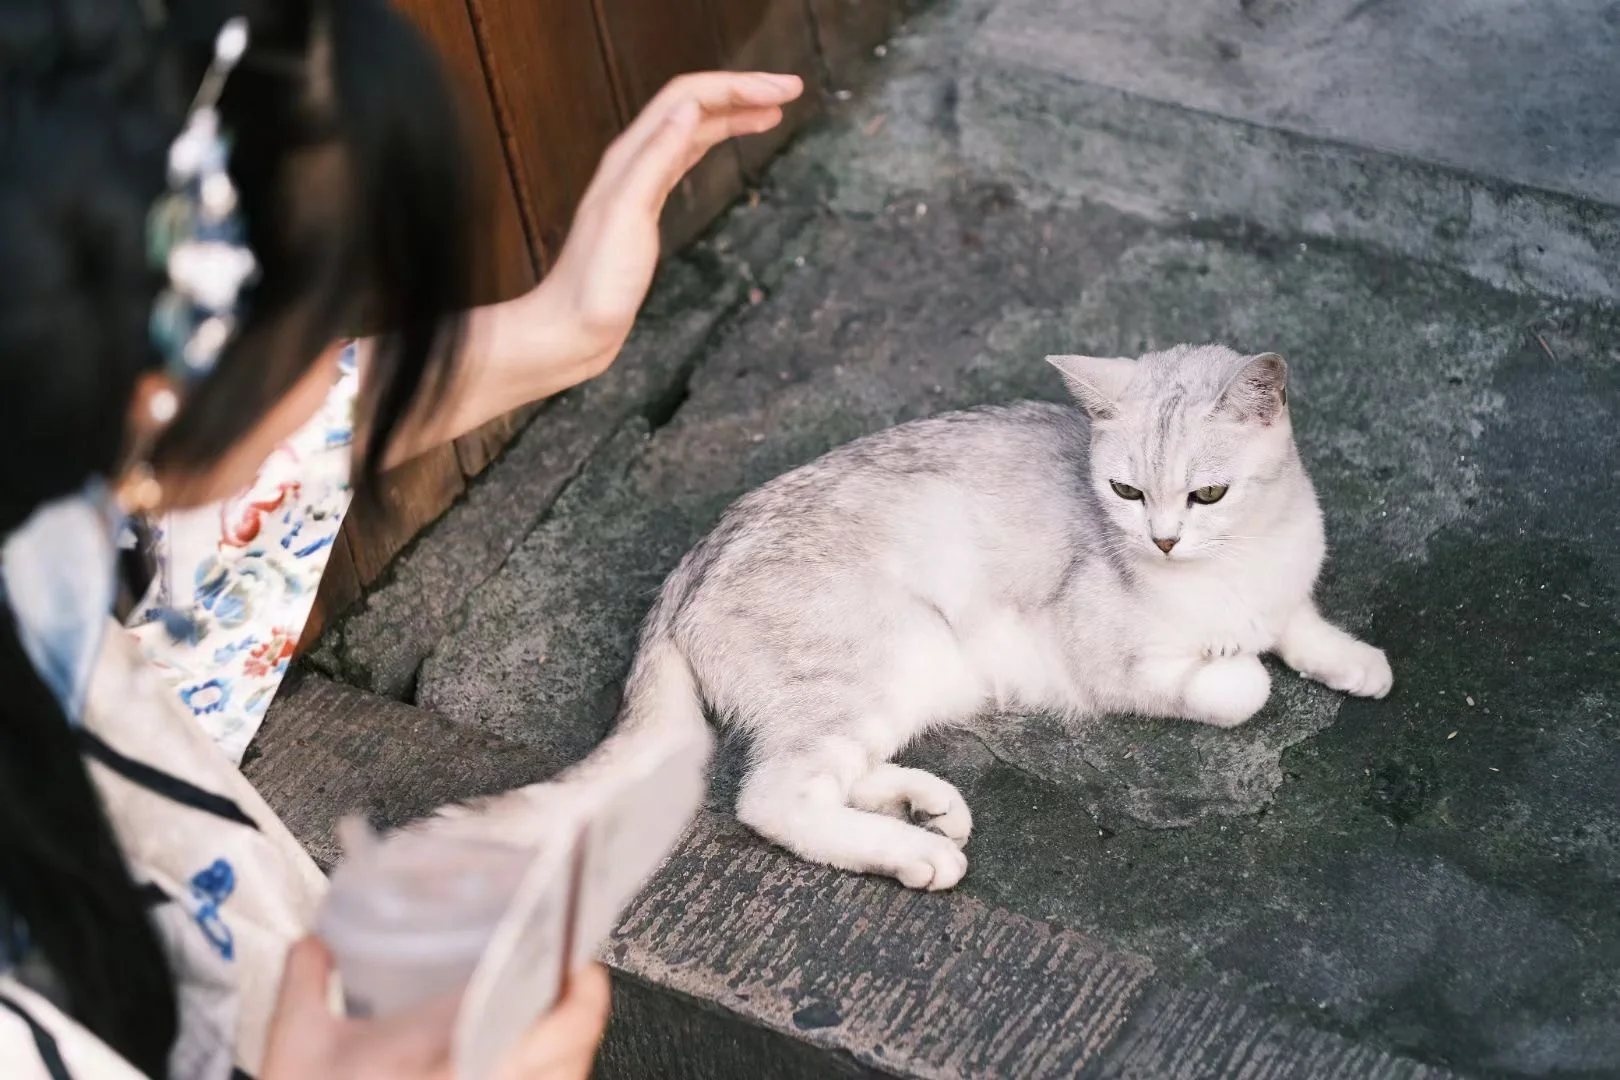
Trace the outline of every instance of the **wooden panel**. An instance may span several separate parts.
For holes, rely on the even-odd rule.
[[[453,445],[442,445],[387,473],[380,479],[382,501],[388,512],[385,520],[362,520],[359,515],[352,515],[345,527],[357,574],[362,585],[373,583],[390,561],[421,528],[438,518],[464,490],[463,474]]]
[[[657,91],[677,74],[723,67],[723,60],[708,0],[595,0],[608,46],[608,63],[625,117],[634,116]],[[727,142],[716,148],[681,182],[666,208],[662,228],[665,250],[677,249],[696,236],[742,191],[742,173],[735,146]]]
[[[458,92],[476,179],[475,248],[475,300],[489,303],[522,294],[537,282],[538,264],[526,231],[470,13],[459,0],[400,0],[400,8],[437,47]],[[396,470],[383,480],[383,504],[387,512],[380,520],[359,508],[345,524],[300,647],[312,641],[325,625],[358,597],[363,587],[375,580],[393,556],[425,525],[443,513],[463,489],[461,458],[481,469],[498,451],[517,426],[502,419],[466,437],[465,453],[450,445]]]
[[[481,56],[469,12],[459,0],[399,0],[399,8],[414,20],[439,51],[460,94],[464,121],[478,179],[478,214],[476,219],[478,263],[477,301],[481,303],[511,298],[525,292],[537,281],[537,263],[527,238]]]
[[[313,646],[332,618],[359,599],[362,589],[348,541],[348,532],[344,529],[337,537],[321,580],[311,614],[301,634],[296,652],[300,655]]]
[[[512,438],[526,427],[540,407],[540,403],[531,403],[494,420],[456,441],[456,451],[464,476],[471,478],[482,472],[505,448]]]
[[[709,0],[724,66],[731,70],[754,70],[798,74],[805,80],[805,93],[785,111],[783,124],[772,132],[736,141],[743,169],[752,176],[791,136],[794,130],[820,111],[822,89],[813,30],[802,0]]]
[[[724,67],[796,72],[807,79],[807,92],[777,132],[717,148],[677,190],[663,220],[665,249],[674,251],[707,227],[741,190],[744,169],[755,171],[820,104],[818,45],[852,68],[897,25],[901,0],[518,0],[401,0],[402,8],[436,44],[463,92],[470,139],[486,180],[478,234],[487,254],[480,266],[479,299],[507,298],[529,288],[561,247],[575,207],[610,140],[670,78],[683,72]],[[383,499],[393,512],[387,521],[367,521],[359,514],[347,525],[310,626],[312,635],[355,597],[422,526],[438,517],[533,414],[524,408],[386,476]]]
[[[494,102],[506,136],[519,196],[539,243],[542,265],[560,249],[576,204],[592,176],[603,151],[622,126],[591,0],[468,0],[489,68]]]
[[[521,213],[515,183],[470,12],[460,0],[401,0],[401,7],[436,44],[460,90],[468,138],[476,156],[479,202],[475,223],[475,249],[478,253],[476,299],[482,303],[515,297],[533,287],[537,280],[539,263]],[[456,441],[457,454],[467,477],[478,474],[521,426],[522,417],[502,417]]]
[[[904,0],[807,0],[819,37],[820,50],[832,82],[839,88],[853,82],[863,69],[873,48],[890,37],[899,26],[906,7]]]

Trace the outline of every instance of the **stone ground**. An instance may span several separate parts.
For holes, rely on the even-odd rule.
[[[1007,9],[1043,5],[964,0],[934,8],[889,47],[879,80],[771,168],[756,205],[739,207],[700,245],[670,265],[631,349],[608,379],[545,408],[501,463],[324,645],[317,663],[343,678],[520,745],[555,767],[584,755],[610,724],[638,621],[666,571],[741,492],[852,437],[916,417],[981,402],[1061,395],[1046,352],[1133,353],[1185,341],[1217,341],[1290,358],[1298,439],[1322,498],[1332,552],[1321,595],[1328,611],[1390,653],[1397,687],[1386,701],[1352,701],[1286,676],[1263,715],[1237,732],[1111,716],[1066,726],[1042,717],[1003,717],[931,738],[908,754],[957,783],[976,813],[966,896],[1149,958],[1158,970],[1331,1032],[1474,1075],[1620,1076],[1620,553],[1620,316],[1612,306],[1615,250],[1592,247],[1614,220],[1581,201],[1614,181],[1616,157],[1577,156],[1568,185],[1549,181],[1545,156],[1518,154],[1464,201],[1515,212],[1417,236],[1386,186],[1362,191],[1329,228],[1284,200],[1251,215],[1190,213],[1167,196],[1119,197],[1130,170],[1071,181],[1030,166],[1071,152],[1046,144],[1017,159],[1005,101],[1049,92],[1049,84],[988,77],[1014,40]],[[1484,258],[1493,239],[1544,228],[1557,258]],[[1401,159],[1403,190],[1462,191],[1473,182]],[[1492,150],[1478,140],[1450,138],[1434,155],[1443,167]],[[1270,121],[1249,97],[1233,103],[1191,103]],[[722,767],[712,808],[725,809],[736,750]],[[1370,112],[1346,109],[1327,116],[1353,134]],[[1545,183],[1551,193],[1525,195],[1505,182]],[[1062,121],[1049,101],[1031,124]]]

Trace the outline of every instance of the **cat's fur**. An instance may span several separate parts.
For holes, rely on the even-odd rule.
[[[1323,620],[1311,598],[1325,550],[1321,514],[1292,438],[1282,358],[1246,357],[1220,346],[1181,347],[1132,359],[1052,357],[1081,408],[1033,402],[965,411],[915,422],[857,440],[739,499],[668,579],[644,629],[614,743],[651,724],[704,724],[704,707],[752,739],[751,764],[740,791],[737,815],[760,834],[811,861],[895,877],[911,888],[948,889],[964,875],[971,816],[957,789],[935,775],[889,763],[892,756],[924,730],[994,711],[1122,712],[1184,718],[1229,728],[1250,718],[1268,699],[1270,681],[1259,654],[1274,651],[1290,666],[1341,691],[1382,697],[1393,682],[1384,654]],[[1209,485],[1229,485],[1218,503],[1194,504],[1188,494]],[[1111,480],[1141,490],[1141,502],[1116,495]]]

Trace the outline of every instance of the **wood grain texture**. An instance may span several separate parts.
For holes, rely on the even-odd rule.
[[[301,655],[311,648],[333,618],[360,598],[362,587],[349,545],[347,528],[339,532],[329,556],[326,569],[321,578],[311,614],[302,632],[296,654]]]
[[[801,75],[805,82],[805,93],[785,110],[783,124],[775,131],[735,141],[743,170],[751,176],[792,137],[793,132],[820,111],[822,87],[814,32],[803,0],[709,0],[723,64],[729,70],[760,70]]]
[[[594,0],[608,50],[608,64],[626,121],[635,115],[671,78],[684,73],[721,68],[724,63],[709,0]],[[698,235],[742,190],[741,166],[734,143],[728,142],[716,147],[683,179],[669,201],[661,224],[665,251],[678,249]]]
[[[475,300],[489,303],[522,294],[537,282],[538,262],[529,242],[469,10],[461,0],[400,0],[400,6],[437,48],[458,93],[475,179]],[[413,463],[384,482],[386,515],[379,519],[359,508],[346,523],[322,583],[302,646],[359,597],[362,587],[374,581],[389,559],[413,537],[419,528],[438,517],[460,492],[459,473],[476,473],[495,456],[517,427],[517,421],[504,418],[436,452],[426,464]],[[452,481],[444,465],[455,462],[458,478]],[[477,466],[464,471],[463,461]]]
[[[389,562],[422,528],[443,514],[463,491],[465,482],[455,448],[447,443],[429,451],[390,471],[380,478],[382,504],[388,511],[381,520],[368,520],[360,514],[352,515],[345,526],[356,571],[363,587],[377,580]]]
[[[468,7],[460,0],[399,0],[399,8],[416,23],[438,50],[459,93],[467,138],[477,180],[475,229],[477,261],[476,301],[484,303],[511,298],[531,288],[538,278],[538,263],[527,239],[496,110]]]
[[[537,240],[543,264],[559,251],[578,200],[588,184],[603,151],[621,129],[622,120],[591,0],[468,0],[488,68],[494,103],[505,134],[516,187]]]

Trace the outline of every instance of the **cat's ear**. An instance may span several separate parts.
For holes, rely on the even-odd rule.
[[[1107,358],[1070,355],[1053,355],[1045,358],[1060,372],[1070,393],[1094,420],[1110,420],[1118,415],[1118,400],[1123,394],[1135,371],[1135,361],[1124,358]]]
[[[1250,358],[1223,391],[1216,408],[1216,414],[1238,421],[1269,425],[1281,414],[1287,403],[1287,365],[1283,357],[1274,353],[1264,353]]]

